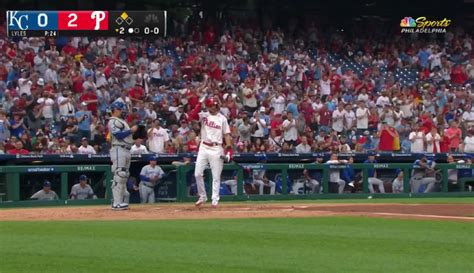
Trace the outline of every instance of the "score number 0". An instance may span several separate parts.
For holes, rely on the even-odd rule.
[[[144,34],[149,34],[151,33],[157,35],[160,33],[160,29],[159,27],[155,27],[150,29],[149,27],[145,27],[144,30]]]

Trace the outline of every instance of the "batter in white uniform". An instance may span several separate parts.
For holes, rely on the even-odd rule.
[[[217,207],[220,197],[219,193],[220,189],[220,179],[224,161],[230,161],[232,156],[232,142],[230,134],[230,129],[226,117],[219,113],[218,101],[213,98],[210,98],[205,101],[205,105],[209,112],[199,112],[199,119],[201,122],[201,141],[196,162],[195,172],[194,174],[196,179],[199,197],[198,201],[194,204],[199,207],[207,201],[207,196],[205,188],[203,176],[205,168],[209,165],[212,173],[212,207]],[[195,112],[200,111],[200,104],[192,111]],[[226,144],[226,150],[224,153],[223,143],[224,137]],[[193,114],[190,115],[192,118]]]

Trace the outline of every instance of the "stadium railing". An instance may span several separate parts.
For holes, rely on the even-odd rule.
[[[409,163],[342,164],[338,165],[307,163],[232,163],[224,165],[222,180],[226,177],[237,176],[237,195],[223,194],[221,199],[225,201],[254,200],[310,199],[333,198],[365,198],[372,196],[379,198],[426,196],[474,196],[474,192],[466,191],[466,184],[474,182],[472,174],[474,164],[449,164],[441,163],[436,165],[438,185],[437,192],[429,193],[410,193],[410,182],[413,164]],[[110,165],[38,165],[36,166],[0,166],[0,179],[5,188],[0,190],[0,192],[5,194],[0,202],[0,206],[25,206],[59,204],[109,204],[111,195],[110,187],[112,182],[112,176]],[[166,174],[165,178],[155,187],[157,201],[176,201],[181,202],[194,201],[196,197],[192,190],[195,183],[194,178],[194,163],[177,167],[173,165],[161,165]],[[360,177],[362,186],[357,193],[332,194],[329,178],[330,171],[338,170],[343,171],[350,168],[361,174]],[[396,170],[404,171],[403,192],[399,194],[389,193],[369,193],[368,175],[370,169],[376,169],[380,178],[389,186],[396,176]],[[86,172],[91,179],[91,185],[99,195],[99,200],[68,200],[70,187],[76,182],[79,175]],[[270,180],[277,180],[277,195],[271,195],[265,192],[262,196],[243,189],[252,183],[253,170],[264,170]],[[41,176],[55,176],[52,180],[53,190],[57,190],[59,200],[50,202],[32,201],[27,201],[33,192],[41,188],[42,179],[37,179]],[[299,190],[295,191],[292,187],[302,175],[304,169],[308,169],[312,177],[315,173],[322,184],[322,194],[314,194]],[[457,183],[450,183],[448,177],[448,170],[469,170],[471,175],[464,177],[459,177]],[[206,188],[210,194],[212,175],[208,168],[205,173]],[[132,172],[132,176],[138,177],[139,168]]]

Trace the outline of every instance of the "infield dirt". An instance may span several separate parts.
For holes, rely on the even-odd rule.
[[[38,221],[61,220],[152,220],[175,219],[214,219],[237,218],[266,218],[344,216],[356,216],[413,219],[460,221],[474,222],[474,204],[347,204],[287,204],[271,204],[253,203],[229,204],[223,203],[217,208],[211,208],[210,203],[196,209],[192,203],[179,204],[131,205],[131,209],[126,211],[112,211],[109,206],[58,207],[36,208],[25,208],[0,210],[0,221]]]

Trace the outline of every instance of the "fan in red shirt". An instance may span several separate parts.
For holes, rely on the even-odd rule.
[[[6,82],[8,74],[8,71],[6,67],[2,62],[0,65],[0,79],[1,81],[5,81]]]
[[[97,112],[97,104],[98,100],[97,96],[92,89],[88,89],[87,91],[80,96],[80,101],[83,102],[87,103],[87,110],[92,112],[94,114],[98,113]]]
[[[271,130],[275,130],[276,135],[279,136],[282,134],[281,126],[283,122],[281,114],[276,114],[272,119],[270,123],[270,126]]]
[[[222,79],[222,72],[219,66],[216,62],[213,62],[210,66],[209,72],[209,76],[213,79],[217,81],[221,81]]]
[[[29,48],[24,50],[26,50],[26,53],[24,57],[25,62],[31,63],[30,64],[33,68],[34,64],[34,60],[35,54],[33,49]]]
[[[7,47],[6,54],[10,59],[12,59],[16,57],[17,56],[16,43],[12,41],[11,46],[9,47]]]
[[[62,49],[63,52],[68,55],[71,56],[75,55],[77,51],[77,49],[72,46],[71,43],[72,42],[68,42]]]
[[[196,93],[196,91],[194,87],[192,87],[188,92],[186,95],[188,102],[189,109],[188,107],[188,109],[189,111],[196,108],[196,107],[199,103],[199,97]]]
[[[130,89],[129,92],[129,98],[133,101],[143,101],[145,97],[145,92],[140,83],[138,81],[135,85],[135,87]]]
[[[428,113],[425,113],[420,116],[421,121],[422,125],[421,130],[422,131],[426,134],[428,134],[431,130],[431,128],[435,127],[435,126],[432,119],[430,117]]]
[[[330,75],[331,87],[331,94],[336,94],[340,92],[341,90],[340,85],[341,87],[341,76],[336,73],[334,72],[336,71],[332,71]]]
[[[51,81],[48,82],[44,85],[43,90],[44,91],[49,92],[47,93],[52,94],[54,95],[56,91],[55,90],[54,83]]]
[[[189,139],[186,144],[187,146],[187,151],[191,153],[194,153],[198,151],[198,142],[196,140],[196,134],[192,131],[191,130],[188,134],[188,139]]]
[[[440,146],[440,153],[449,153],[449,148],[450,140],[448,136],[445,133],[443,129],[439,130],[439,132],[441,137]]]
[[[73,85],[72,90],[76,93],[82,93],[83,89],[84,78],[80,72],[81,71],[75,70],[74,69],[71,73],[71,77],[73,82]]]
[[[216,37],[216,35],[212,26],[210,26],[208,30],[204,33],[204,37],[203,42],[208,45],[213,45]]]
[[[137,53],[138,51],[134,43],[131,43],[129,48],[128,49],[127,54],[128,52],[128,58],[131,63],[135,63],[135,62],[137,59]]]
[[[388,151],[392,152],[394,147],[394,140],[397,135],[397,131],[392,127],[388,125],[384,122],[380,133],[379,148],[380,151]]]
[[[324,131],[328,132],[332,115],[331,116],[331,112],[328,109],[326,103],[319,111],[319,115],[320,119],[319,121],[319,125],[325,127]]]
[[[140,115],[138,113],[137,108],[133,108],[131,114],[130,112],[128,116],[127,117],[127,122],[130,124],[134,124],[138,122],[140,122]]]
[[[8,154],[17,155],[17,154],[24,155],[29,154],[29,151],[23,148],[23,144],[19,139],[15,144],[15,148],[13,149],[8,150]]]
[[[300,113],[303,113],[306,124],[310,124],[312,119],[314,110],[313,109],[312,105],[308,102],[308,98],[305,96],[304,100],[299,104],[298,109]]]
[[[451,72],[451,82],[454,84],[458,84],[460,85],[464,83],[468,78],[467,74],[466,74],[461,65],[457,64],[459,65],[455,65]]]

